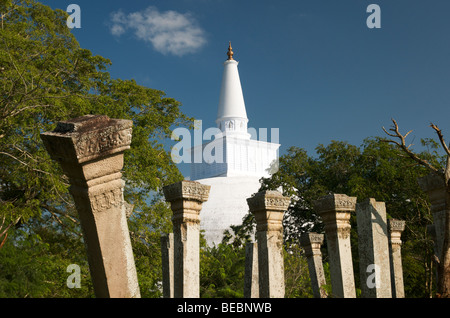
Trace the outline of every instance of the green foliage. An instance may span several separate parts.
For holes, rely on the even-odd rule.
[[[307,261],[303,251],[297,244],[293,244],[287,243],[284,247],[284,263],[285,285],[285,298],[312,298],[313,296],[310,279]]]
[[[219,243],[218,246],[209,247],[205,246],[201,249],[200,258],[200,296],[204,298],[243,298],[244,282],[245,254],[245,247],[235,247],[231,244]]]
[[[4,13],[1,27],[0,74],[1,85],[0,90],[0,157],[2,161],[0,176],[2,183],[1,203],[13,208],[2,209],[3,216],[8,213],[28,217],[39,215],[45,208],[42,203],[50,204],[56,209],[70,199],[67,195],[67,185],[62,178],[58,165],[50,160],[40,140],[40,132],[52,130],[57,122],[87,114],[104,114],[114,118],[132,119],[134,124],[131,150],[126,152],[124,174],[127,184],[126,197],[140,208],[147,206],[146,199],[149,192],[158,190],[162,185],[180,180],[181,175],[165,149],[162,140],[170,137],[172,129],[179,125],[190,125],[192,120],[180,112],[180,103],[164,96],[164,92],[140,86],[133,80],[111,79],[106,69],[111,63],[108,59],[92,55],[90,51],[81,48],[66,25],[67,12],[55,10],[34,1],[18,0],[1,4],[0,11]]]
[[[1,288],[15,284],[20,280],[23,286],[34,286],[38,281],[49,282],[44,289],[23,291],[13,288],[2,289],[3,295],[18,297],[72,297],[76,295],[83,297],[92,297],[92,288],[81,291],[69,290],[65,285],[65,280],[71,274],[64,271],[69,263],[79,264],[87,274],[86,260],[79,221],[72,198],[68,192],[68,182],[57,163],[51,160],[42,143],[40,136],[41,132],[53,130],[57,122],[88,114],[101,114],[113,117],[133,120],[133,132],[131,148],[125,152],[123,178],[126,182],[124,193],[125,200],[134,205],[134,215],[128,220],[143,296],[156,297],[160,295],[158,283],[161,279],[159,239],[160,233],[171,231],[170,210],[161,200],[161,186],[184,179],[165,148],[165,142],[171,135],[172,130],[179,126],[191,126],[193,120],[181,112],[179,102],[166,96],[164,92],[139,85],[133,80],[112,79],[107,71],[111,61],[82,48],[66,25],[67,13],[61,10],[54,10],[34,0],[2,0],[0,4],[0,224],[0,244],[8,236],[0,252],[5,262],[19,263],[22,257],[30,260],[17,275],[12,273],[14,266],[5,271],[0,271]],[[34,240],[32,245],[24,243],[21,232],[10,230],[18,226]],[[11,253],[15,247],[17,254]],[[9,227],[9,232],[2,233]]]
[[[244,289],[245,259],[245,243],[250,241],[235,236],[231,241],[229,232],[224,238],[222,242],[217,246],[209,247],[203,240],[200,259],[200,273],[201,297],[208,298],[242,298]],[[285,292],[285,298],[313,298],[310,280],[307,261],[302,249],[298,245],[289,243],[284,246]],[[249,230],[249,227],[240,227],[238,232],[243,234],[244,229]],[[245,218],[244,223],[251,221],[251,218]]]
[[[59,235],[57,244],[51,240],[46,243],[47,230],[43,230],[40,234],[34,233],[28,233],[21,229],[11,231],[12,239],[8,239],[0,252],[0,297],[38,298],[43,297],[68,297],[72,298],[81,297],[85,298],[94,296],[93,289],[83,245],[79,240],[71,240],[63,235]],[[67,267],[71,264],[76,264],[80,266],[80,288],[67,288],[67,280],[71,272],[67,272]],[[53,239],[57,238],[51,235]]]
[[[155,201],[152,205],[148,207],[142,212],[136,211],[130,218],[128,222],[137,272],[141,295],[144,298],[158,298],[162,297],[162,289],[161,285],[162,279],[161,246],[160,240],[161,238],[161,233],[167,233],[172,232],[171,221],[170,222],[172,213],[169,207],[163,201]]]

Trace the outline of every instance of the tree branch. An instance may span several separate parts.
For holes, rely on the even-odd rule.
[[[392,137],[400,139],[398,141],[386,139],[382,141],[393,143],[399,147],[412,159],[421,165],[424,166],[433,172],[438,174],[442,174],[437,168],[433,166],[426,160],[419,157],[409,149],[413,144],[406,145],[406,137],[413,131],[411,130],[404,135],[399,132],[399,128],[397,122],[393,119],[391,119],[393,123],[393,128],[388,129],[394,133],[388,132],[383,126],[382,128],[386,134]]]
[[[2,154],[8,156],[18,162],[25,166],[29,167],[29,164],[23,161],[22,161],[16,157],[11,154],[10,154],[6,152],[1,151],[0,154]],[[34,168],[31,168],[31,170],[38,172],[40,172],[46,174],[50,174],[49,172]]]
[[[450,156],[450,151],[446,143],[442,134],[442,132],[437,126],[432,123],[429,125],[435,130],[444,149],[447,155]]]

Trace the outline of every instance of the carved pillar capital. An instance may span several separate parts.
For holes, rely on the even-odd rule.
[[[52,159],[59,162],[64,172],[68,177],[71,185],[70,192],[78,203],[80,213],[87,209],[95,213],[103,211],[113,207],[123,207],[123,192],[124,182],[121,178],[121,170],[123,166],[123,152],[130,148],[132,133],[132,120],[112,119],[104,115],[86,115],[66,121],[58,122],[54,131],[42,133],[41,137],[46,148]],[[90,206],[82,202],[82,198],[89,198]]]
[[[132,121],[121,119],[111,119],[107,116],[101,115],[88,115],[65,121],[59,122],[54,131],[42,133],[41,136],[45,146],[52,158],[62,164],[66,171],[69,165],[78,164],[80,165],[108,157],[114,154],[120,153],[130,148],[132,133]],[[86,181],[101,176],[103,172],[98,170],[84,176]],[[72,169],[68,169],[69,177],[77,177],[77,175]],[[86,173],[90,171],[82,171]]]
[[[321,216],[324,223],[326,232],[333,231],[337,232],[339,236],[346,238],[350,235],[350,222],[351,213],[355,212],[357,197],[350,197],[344,194],[330,194],[314,202],[314,208],[319,215]]]
[[[388,228],[390,235],[390,241],[392,245],[399,246],[402,244],[401,237],[401,235],[405,228],[405,221],[401,220],[393,219],[388,219],[387,222]]]
[[[95,292],[98,297],[140,297],[140,293],[126,218],[127,209],[130,210],[123,198],[123,190],[125,183],[121,178],[121,170],[123,166],[123,152],[130,147],[132,135],[132,120],[111,119],[107,116],[101,115],[87,115],[58,123],[55,131],[42,133],[41,138],[51,158],[59,162],[71,185],[70,190],[75,202],[87,247],[89,264]]]
[[[325,235],[312,232],[308,233],[305,233],[301,235],[300,242],[301,246],[305,249],[306,257],[311,257],[317,255],[321,255],[321,246],[323,242],[324,238],[324,236]]]
[[[170,203],[173,214],[172,221],[176,223],[182,222],[183,223],[192,223],[199,224],[200,222],[199,214],[202,207],[202,203],[208,200],[210,188],[211,186],[202,184],[198,182],[185,180],[164,187],[163,190],[166,201]]]
[[[246,200],[249,206],[249,210],[255,215],[257,226],[257,231],[282,231],[282,224],[284,213],[288,208],[290,203],[290,198],[282,196],[281,192],[275,191],[262,191],[255,194]]]

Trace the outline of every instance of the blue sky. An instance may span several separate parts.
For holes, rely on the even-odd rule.
[[[408,140],[419,146],[421,138],[435,137],[434,132],[429,126],[430,121],[437,124],[450,142],[450,18],[450,0],[398,0],[394,1],[374,0],[239,0],[159,0],[153,1],[131,0],[126,1],[48,0],[41,3],[65,10],[73,2],[81,7],[81,29],[72,29],[81,46],[112,61],[110,72],[114,78],[134,79],[141,85],[161,90],[182,103],[182,111],[188,115],[202,120],[204,129],[215,124],[223,66],[229,41],[231,41],[239,69],[250,128],[279,128],[280,153],[284,154],[289,145],[304,148],[312,156],[318,144],[328,145],[331,140],[341,140],[359,146],[366,137],[384,135],[382,127],[391,127],[391,117],[398,121],[402,132],[414,129]],[[378,4],[381,10],[381,28],[369,29],[365,21],[369,15],[366,11],[369,4]],[[182,167],[182,171],[186,176],[190,173]]]

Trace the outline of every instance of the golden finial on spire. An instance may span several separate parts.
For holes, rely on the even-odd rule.
[[[232,51],[231,42],[230,40],[227,54],[228,56],[228,60],[233,60],[233,58],[234,52]]]

